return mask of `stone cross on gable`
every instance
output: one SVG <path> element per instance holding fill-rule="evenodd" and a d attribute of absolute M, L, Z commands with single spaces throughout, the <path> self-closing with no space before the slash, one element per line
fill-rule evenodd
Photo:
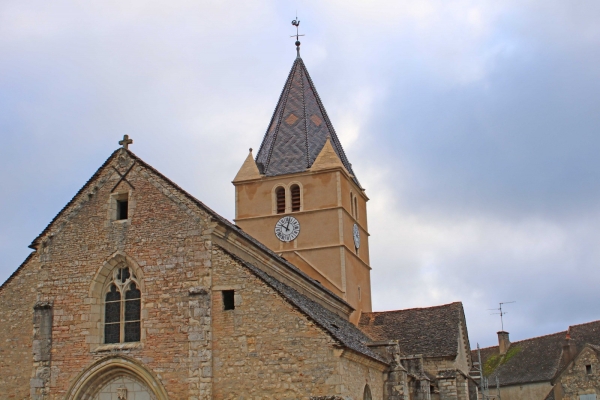
<path fill-rule="evenodd" d="M 124 149 L 128 149 L 129 144 L 132 144 L 133 142 L 133 140 L 128 138 L 130 137 L 128 135 L 124 135 L 122 140 L 118 142 Z"/>

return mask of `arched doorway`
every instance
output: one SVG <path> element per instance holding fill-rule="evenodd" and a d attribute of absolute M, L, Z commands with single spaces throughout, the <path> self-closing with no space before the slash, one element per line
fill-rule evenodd
<path fill-rule="evenodd" d="M 120 356 L 111 356 L 98 361 L 80 374 L 68 392 L 65 399 L 72 400 L 103 400 L 107 399 L 114 400 L 168 400 L 166 392 L 156 377 L 147 369 L 135 360 Z"/>

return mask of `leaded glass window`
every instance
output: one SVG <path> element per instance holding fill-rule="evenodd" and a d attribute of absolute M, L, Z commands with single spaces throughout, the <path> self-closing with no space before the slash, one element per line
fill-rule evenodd
<path fill-rule="evenodd" d="M 114 269 L 112 278 L 107 286 L 105 297 L 104 338 L 104 343 L 112 343 L 135 342 L 139 341 L 141 336 L 141 294 L 135 276 L 127 266 Z"/>

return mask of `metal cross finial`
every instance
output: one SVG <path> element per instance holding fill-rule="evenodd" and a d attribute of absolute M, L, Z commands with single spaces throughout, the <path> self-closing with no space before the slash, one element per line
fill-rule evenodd
<path fill-rule="evenodd" d="M 128 149 L 129 144 L 132 144 L 133 142 L 133 140 L 128 138 L 130 137 L 128 135 L 124 135 L 122 140 L 118 142 L 124 149 Z"/>
<path fill-rule="evenodd" d="M 300 58 L 300 48 L 301 42 L 299 41 L 299 37 L 302 36 L 306 36 L 303 34 L 299 34 L 299 30 L 300 20 L 299 21 L 296 15 L 296 20 L 295 18 L 292 22 L 292 25 L 295 26 L 297 31 L 296 35 L 292 35 L 289 37 L 295 37 L 296 39 L 295 46 L 296 44 L 297 53 L 297 57 Z"/>

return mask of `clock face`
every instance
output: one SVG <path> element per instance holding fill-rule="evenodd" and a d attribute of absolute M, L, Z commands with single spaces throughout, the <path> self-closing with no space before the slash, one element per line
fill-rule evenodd
<path fill-rule="evenodd" d="M 285 216 L 278 221 L 275 226 L 275 234 L 279 240 L 285 242 L 289 242 L 295 239 L 299 235 L 300 229 L 300 225 L 299 221 L 295 218 L 291 216 Z"/>
<path fill-rule="evenodd" d="M 353 229 L 353 236 L 355 247 L 358 249 L 360 246 L 360 232 L 358 227 L 357 224 L 354 224 Z"/>

